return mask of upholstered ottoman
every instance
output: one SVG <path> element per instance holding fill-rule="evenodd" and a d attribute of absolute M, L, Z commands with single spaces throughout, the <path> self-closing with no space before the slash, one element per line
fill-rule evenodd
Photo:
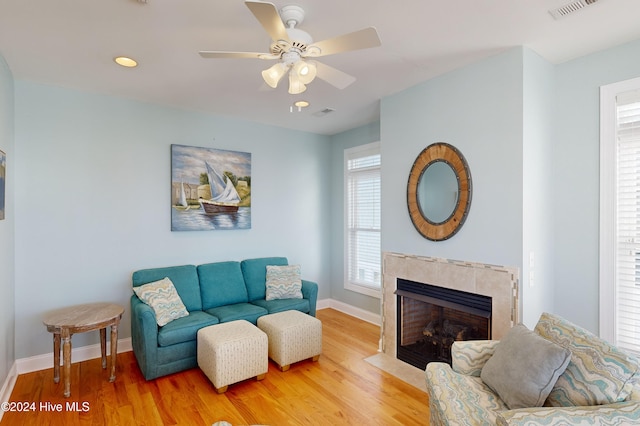
<path fill-rule="evenodd" d="M 256 376 L 258 381 L 264 378 L 268 370 L 268 348 L 267 335 L 248 321 L 244 320 L 238 320 L 214 325 L 200 329 L 197 334 L 197 361 L 200 368 L 213 384 L 218 393 L 226 392 L 228 385 Z"/>
<path fill-rule="evenodd" d="M 268 335 L 268 356 L 279 365 L 282 371 L 287 371 L 292 363 L 311 358 L 315 361 L 319 359 L 322 349 L 322 322 L 314 317 L 295 310 L 289 310 L 260 317 L 257 321 L 258 327 Z"/>

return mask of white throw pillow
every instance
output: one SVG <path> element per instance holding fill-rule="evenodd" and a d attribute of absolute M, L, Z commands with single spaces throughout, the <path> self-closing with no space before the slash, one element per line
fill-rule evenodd
<path fill-rule="evenodd" d="M 151 307 L 155 313 L 158 326 L 163 326 L 176 319 L 190 315 L 177 292 L 173 283 L 167 276 L 164 279 L 132 288 L 136 294 L 143 302 Z"/>
<path fill-rule="evenodd" d="M 300 265 L 289 265 L 283 266 L 267 265 L 266 282 L 266 300 L 287 299 L 293 298 L 302 299 L 303 297 L 301 290 L 302 285 L 301 280 Z"/>

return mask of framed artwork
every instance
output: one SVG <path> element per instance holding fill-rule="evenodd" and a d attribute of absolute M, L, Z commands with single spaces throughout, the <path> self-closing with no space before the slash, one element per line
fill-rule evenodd
<path fill-rule="evenodd" d="M 171 231 L 230 230 L 251 228 L 251 153 L 180 145 L 173 144 L 171 150 Z"/>
<path fill-rule="evenodd" d="M 6 173 L 6 154 L 2 151 L 0 151 L 0 220 L 5 220 L 5 195 L 6 185 L 5 181 Z"/>

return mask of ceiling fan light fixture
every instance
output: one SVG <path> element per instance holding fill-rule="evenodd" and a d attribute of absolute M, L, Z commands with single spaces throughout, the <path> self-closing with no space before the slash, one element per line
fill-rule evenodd
<path fill-rule="evenodd" d="M 279 11 L 273 3 L 261 0 L 245 0 L 245 4 L 267 33 L 272 41 L 269 48 L 269 53 L 218 51 L 199 51 L 202 58 L 241 58 L 279 60 L 277 64 L 261 72 L 264 80 L 272 89 L 276 87 L 285 74 L 289 73 L 289 93 L 293 95 L 303 93 L 316 76 L 339 89 L 343 89 L 353 82 L 356 78 L 322 63 L 306 59 L 380 46 L 381 42 L 375 27 L 370 27 L 314 43 L 310 34 L 296 27 L 304 20 L 304 9 L 296 5 L 286 5 Z M 573 1 L 594 2 L 599 0 L 575 0 Z"/>
<path fill-rule="evenodd" d="M 302 93 L 306 90 L 306 87 L 304 83 L 298 78 L 297 73 L 291 72 L 289 74 L 289 88 L 288 93 L 294 95 Z"/>
<path fill-rule="evenodd" d="M 276 88 L 281 78 L 286 74 L 288 68 L 283 62 L 279 62 L 262 72 L 262 76 L 266 84 L 273 88 Z"/>
<path fill-rule="evenodd" d="M 316 66 L 314 61 L 306 61 L 300 60 L 296 63 L 295 63 L 291 71 L 292 73 L 296 73 L 299 80 L 304 84 L 309 84 L 315 79 L 317 72 Z"/>

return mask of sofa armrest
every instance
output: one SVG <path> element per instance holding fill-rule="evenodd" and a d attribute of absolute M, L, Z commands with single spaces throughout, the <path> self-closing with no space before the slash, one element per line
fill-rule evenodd
<path fill-rule="evenodd" d="M 302 280 L 302 290 L 303 298 L 309 300 L 309 315 L 316 317 L 316 307 L 317 301 L 318 287 L 317 283 L 310 281 L 306 280 Z"/>
<path fill-rule="evenodd" d="M 455 372 L 466 375 L 479 377 L 482 369 L 489 358 L 493 355 L 495 348 L 499 342 L 498 340 L 478 340 L 476 341 L 470 340 L 468 341 L 458 341 L 454 342 L 451 348 L 452 358 L 452 368 Z"/>
<path fill-rule="evenodd" d="M 158 346 L 158 327 L 155 314 L 152 308 L 144 303 L 134 294 L 131 298 L 130 302 L 131 306 L 131 329 L 132 347 L 139 366 L 143 374 L 147 380 L 155 377 L 155 369 L 158 364 L 157 356 Z"/>
<path fill-rule="evenodd" d="M 449 364 L 441 362 L 429 362 L 425 369 L 425 376 L 431 422 L 432 426 L 495 425 L 497 414 L 508 409 L 506 405 L 480 378 L 454 372 Z"/>
<path fill-rule="evenodd" d="M 505 411 L 500 413 L 497 418 L 497 424 L 504 426 L 559 425 L 589 424 L 606 425 L 623 425 L 640 424 L 640 403 L 636 401 L 622 402 L 596 406 L 548 407 L 526 408 Z"/>

